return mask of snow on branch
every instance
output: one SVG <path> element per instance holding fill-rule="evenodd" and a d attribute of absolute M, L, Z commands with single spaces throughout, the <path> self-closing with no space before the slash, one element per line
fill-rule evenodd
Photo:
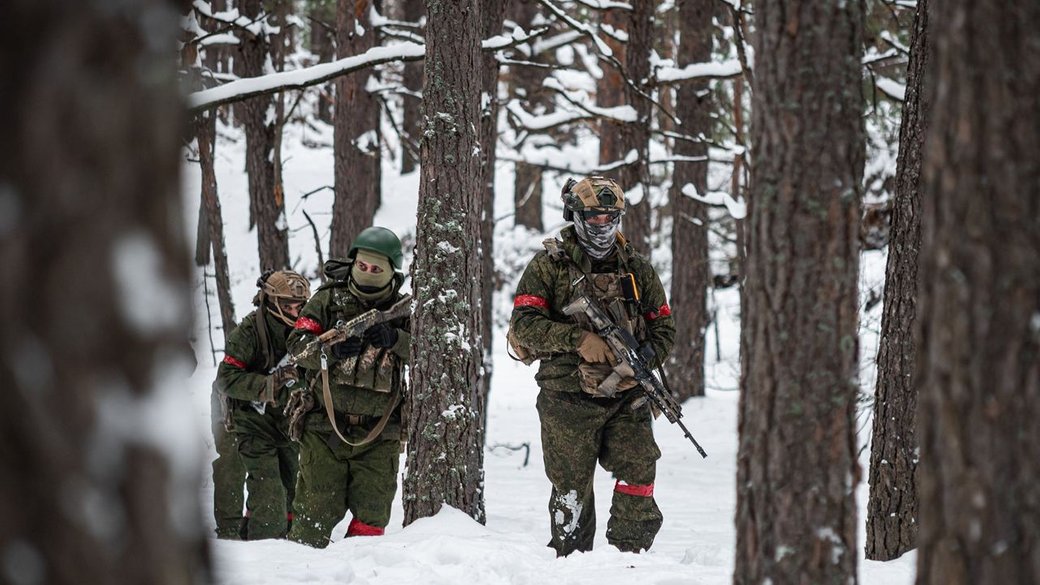
<path fill-rule="evenodd" d="M 557 92 L 570 103 L 584 111 L 597 117 L 609 119 L 623 123 L 633 123 L 638 121 L 638 114 L 634 107 L 627 105 L 611 107 L 599 107 L 589 103 L 588 99 L 580 92 L 568 92 L 556 78 L 551 77 L 544 79 L 543 86 Z"/>
<path fill-rule="evenodd" d="M 547 130 L 573 122 L 592 118 L 593 114 L 585 112 L 575 112 L 559 111 L 543 115 L 537 115 L 531 114 L 524 110 L 519 101 L 514 99 L 506 105 L 507 112 L 512 116 L 515 123 L 526 130 L 538 132 Z"/>
<path fill-rule="evenodd" d="M 526 43 L 532 39 L 536 39 L 550 30 L 550 27 L 546 26 L 527 31 L 520 27 L 516 27 L 512 33 L 497 35 L 481 41 L 481 48 L 484 50 L 499 50 Z"/>
<path fill-rule="evenodd" d="M 721 79 L 737 77 L 742 74 L 743 70 L 739 60 L 734 59 L 723 62 L 710 62 L 690 64 L 682 68 L 670 67 L 661 67 L 656 70 L 654 78 L 657 83 L 667 83 L 702 78 L 712 78 Z"/>
<path fill-rule="evenodd" d="M 745 200 L 741 197 L 735 201 L 729 193 L 718 191 L 712 191 L 702 195 L 692 183 L 686 183 L 681 190 L 682 194 L 695 200 L 707 204 L 717 206 L 725 206 L 730 216 L 736 219 L 744 219 L 747 214 L 747 209 Z"/>
<path fill-rule="evenodd" d="M 612 57 L 613 53 L 609 46 L 596 33 L 590 26 L 580 22 L 569 16 L 562 9 L 558 7 L 549 0 L 538 0 L 538 2 L 547 8 L 569 26 L 577 31 L 590 38 L 596 46 L 598 51 L 605 56 Z"/>
<path fill-rule="evenodd" d="M 342 75 L 371 66 L 393 61 L 410 61 L 423 59 L 426 46 L 412 43 L 404 43 L 396 45 L 372 48 L 360 55 L 348 57 L 329 63 L 324 63 L 297 70 L 276 73 L 252 78 L 242 79 L 217 87 L 193 93 L 188 96 L 189 111 L 197 112 L 248 98 L 290 89 L 300 89 L 321 83 Z"/>
<path fill-rule="evenodd" d="M 878 76 L 875 82 L 875 85 L 882 93 L 891 98 L 900 102 L 905 101 L 906 86 L 898 82 L 888 78 Z"/>
<path fill-rule="evenodd" d="M 633 7 L 630 4 L 621 2 L 616 2 L 608 0 L 576 0 L 578 3 L 597 10 L 603 10 L 616 9 L 625 10 L 631 12 Z"/>

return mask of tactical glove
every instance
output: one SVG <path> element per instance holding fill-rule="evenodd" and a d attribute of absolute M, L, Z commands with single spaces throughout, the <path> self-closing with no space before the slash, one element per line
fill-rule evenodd
<path fill-rule="evenodd" d="M 364 332 L 364 342 L 374 347 L 381 348 L 389 348 L 396 344 L 399 336 L 398 330 L 389 326 L 385 323 L 377 323 Z"/>
<path fill-rule="evenodd" d="M 295 385 L 299 378 L 298 372 L 295 366 L 291 365 L 286 365 L 277 369 L 267 377 L 266 384 L 259 401 L 271 403 L 277 406 L 280 401 L 284 401 L 287 389 Z"/>
<path fill-rule="evenodd" d="M 340 360 L 360 355 L 364 343 L 361 337 L 350 337 L 332 346 L 331 351 L 333 357 Z"/>
<path fill-rule="evenodd" d="M 580 338 L 576 350 L 583 360 L 589 363 L 613 363 L 615 360 L 613 353 L 603 338 L 596 334 L 585 330 Z"/>

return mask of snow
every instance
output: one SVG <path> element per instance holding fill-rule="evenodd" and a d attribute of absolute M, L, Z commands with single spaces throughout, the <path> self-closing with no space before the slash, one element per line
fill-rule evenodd
<path fill-rule="evenodd" d="M 665 83 L 704 77 L 719 78 L 733 77 L 742 74 L 741 66 L 738 60 L 734 59 L 721 62 L 696 63 L 688 65 L 682 68 L 670 67 L 662 67 L 656 70 L 656 78 L 658 82 Z"/>
<path fill-rule="evenodd" d="M 698 201 L 711 205 L 724 205 L 733 219 L 743 219 L 747 215 L 746 203 L 742 196 L 735 200 L 729 193 L 720 191 L 714 191 L 700 194 L 694 185 L 688 183 L 682 187 L 681 191 L 683 195 L 690 197 Z"/>
<path fill-rule="evenodd" d="M 187 99 L 189 107 L 196 110 L 212 106 L 232 99 L 236 97 L 283 89 L 304 87 L 332 78 L 342 73 L 389 61 L 422 58 L 425 54 L 425 46 L 413 43 L 403 43 L 394 45 L 375 47 L 360 55 L 348 57 L 329 63 L 324 63 L 301 69 L 270 74 L 255 78 L 240 79 L 214 88 L 204 90 L 190 94 Z"/>
<path fill-rule="evenodd" d="M 505 352 L 504 333 L 516 280 L 527 261 L 541 246 L 541 240 L 561 228 L 557 176 L 546 172 L 543 214 L 546 234 L 512 227 L 512 162 L 499 160 L 496 177 L 495 266 L 506 282 L 493 298 L 494 344 L 485 462 L 486 525 L 481 525 L 455 509 L 445 508 L 437 515 L 402 528 L 403 511 L 399 487 L 386 536 L 343 539 L 349 517 L 334 530 L 332 545 L 322 551 L 286 541 L 235 542 L 211 540 L 217 584 L 281 585 L 287 583 L 400 585 L 472 583 L 482 585 L 586 584 L 628 585 L 632 583 L 730 585 L 736 537 L 734 524 L 739 366 L 739 299 L 735 288 L 712 290 L 710 298 L 717 317 L 707 331 L 706 358 L 707 396 L 683 404 L 684 422 L 710 455 L 703 460 L 679 430 L 661 417 L 654 426 L 661 452 L 654 492 L 665 519 L 652 549 L 637 556 L 608 547 L 604 537 L 614 479 L 600 468 L 595 477 L 597 532 L 594 550 L 558 560 L 548 546 L 550 485 L 544 474 L 533 368 L 511 360 Z M 332 193 L 320 187 L 332 184 L 331 127 L 318 124 L 288 126 L 283 151 L 286 207 L 292 266 L 316 283 L 319 268 L 304 210 L 315 220 L 323 248 L 327 245 Z M 234 300 L 238 319 L 249 312 L 257 273 L 256 234 L 248 230 L 248 202 L 241 131 L 219 125 L 216 168 L 223 209 Z M 212 486 L 208 463 L 215 455 L 209 433 L 210 388 L 220 356 L 220 331 L 213 331 L 217 353 L 211 357 L 206 324 L 221 322 L 214 295 L 208 317 L 203 297 L 202 269 L 196 269 L 195 304 L 197 371 L 178 386 L 180 394 L 190 396 L 190 420 L 176 423 L 196 429 L 206 442 L 207 459 L 199 465 L 206 478 L 201 494 L 207 526 L 211 527 Z M 402 175 L 385 159 L 382 205 L 374 222 L 396 231 L 406 243 L 406 275 L 414 239 L 419 172 Z M 887 563 L 862 560 L 867 486 L 862 482 L 855 488 L 860 511 L 857 548 L 860 584 L 908 585 L 914 582 L 915 553 Z M 598 141 L 584 137 L 578 144 L 520 152 L 522 158 L 540 152 L 556 165 L 583 168 L 595 167 Z M 873 362 L 881 304 L 861 316 L 861 386 L 869 397 L 873 388 Z M 188 235 L 194 238 L 199 186 L 198 164 L 185 164 L 183 173 Z M 883 282 L 885 255 L 877 251 L 863 254 L 861 277 L 863 291 Z M 858 424 L 861 444 L 869 440 L 870 416 L 864 414 Z M 869 449 L 863 449 L 859 463 L 869 466 Z M 785 543 L 793 549 L 813 543 Z M 655 253 L 655 264 L 669 256 Z M 670 270 L 661 270 L 666 283 Z"/>
<path fill-rule="evenodd" d="M 877 88 L 890 97 L 899 101 L 905 101 L 906 85 L 890 79 L 883 77 L 878 77 L 876 80 L 876 84 Z"/>

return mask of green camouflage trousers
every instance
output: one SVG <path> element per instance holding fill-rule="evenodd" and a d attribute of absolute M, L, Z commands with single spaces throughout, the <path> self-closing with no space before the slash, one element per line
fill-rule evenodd
<path fill-rule="evenodd" d="M 226 539 L 239 539 L 243 518 L 242 514 L 244 501 L 243 485 L 245 480 L 246 472 L 238 453 L 237 438 L 234 434 L 227 432 L 223 424 L 221 401 L 220 396 L 214 390 L 211 394 L 211 425 L 217 456 L 212 463 L 212 477 L 214 486 L 213 507 L 217 538 Z"/>
<path fill-rule="evenodd" d="M 289 535 L 290 540 L 316 547 L 323 548 L 329 544 L 333 528 L 341 521 L 349 509 L 353 517 L 346 536 L 382 534 L 390 519 L 391 505 L 396 492 L 401 442 L 396 436 L 384 434 L 373 442 L 360 447 L 353 447 L 343 443 L 333 434 L 331 447 L 328 433 L 307 429 L 301 438 L 301 451 L 294 522 Z M 360 441 L 365 432 L 352 432 L 359 426 L 343 432 L 353 441 Z"/>
<path fill-rule="evenodd" d="M 645 405 L 634 411 L 629 407 L 639 394 L 631 391 L 613 399 L 595 398 L 583 394 L 542 390 L 537 397 L 545 471 L 553 487 L 549 503 L 551 538 L 549 545 L 561 556 L 592 549 L 596 526 L 593 481 L 597 461 L 617 479 L 612 501 L 606 535 L 609 543 L 624 551 L 649 549 L 662 525 L 663 517 L 653 497 L 656 463 L 661 453 L 653 437 L 651 409 Z"/>
<path fill-rule="evenodd" d="M 281 415 L 272 413 L 278 408 L 268 406 L 268 412 L 262 415 L 247 405 L 235 412 L 234 432 L 237 437 L 239 455 L 247 472 L 246 483 L 248 494 L 246 505 L 248 517 L 246 540 L 256 540 L 274 538 L 285 538 L 292 516 L 299 457 L 299 447 L 288 438 L 280 427 Z"/>

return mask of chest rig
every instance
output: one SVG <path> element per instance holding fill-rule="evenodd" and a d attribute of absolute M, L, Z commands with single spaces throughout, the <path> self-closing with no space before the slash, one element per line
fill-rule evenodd
<path fill-rule="evenodd" d="M 403 361 L 391 349 L 366 346 L 359 355 L 346 358 L 338 362 L 330 373 L 333 382 L 338 385 L 345 385 L 363 388 L 383 393 L 388 393 L 400 384 L 403 370 Z M 363 312 L 354 297 L 344 288 L 335 288 L 332 294 L 333 303 L 331 308 L 334 318 L 346 321 Z M 397 326 L 401 324 L 391 321 L 388 325 Z"/>
<path fill-rule="evenodd" d="M 646 341 L 648 334 L 645 320 L 640 309 L 640 293 L 633 273 L 627 271 L 627 263 L 625 257 L 621 257 L 622 266 L 611 272 L 586 272 L 567 254 L 559 240 L 547 239 L 543 244 L 550 258 L 555 262 L 561 263 L 567 267 L 570 287 L 572 291 L 570 301 L 584 295 L 596 300 L 609 314 L 614 323 L 629 332 L 640 342 Z M 593 327 L 584 314 L 574 315 L 575 322 L 584 330 L 592 331 Z"/>

